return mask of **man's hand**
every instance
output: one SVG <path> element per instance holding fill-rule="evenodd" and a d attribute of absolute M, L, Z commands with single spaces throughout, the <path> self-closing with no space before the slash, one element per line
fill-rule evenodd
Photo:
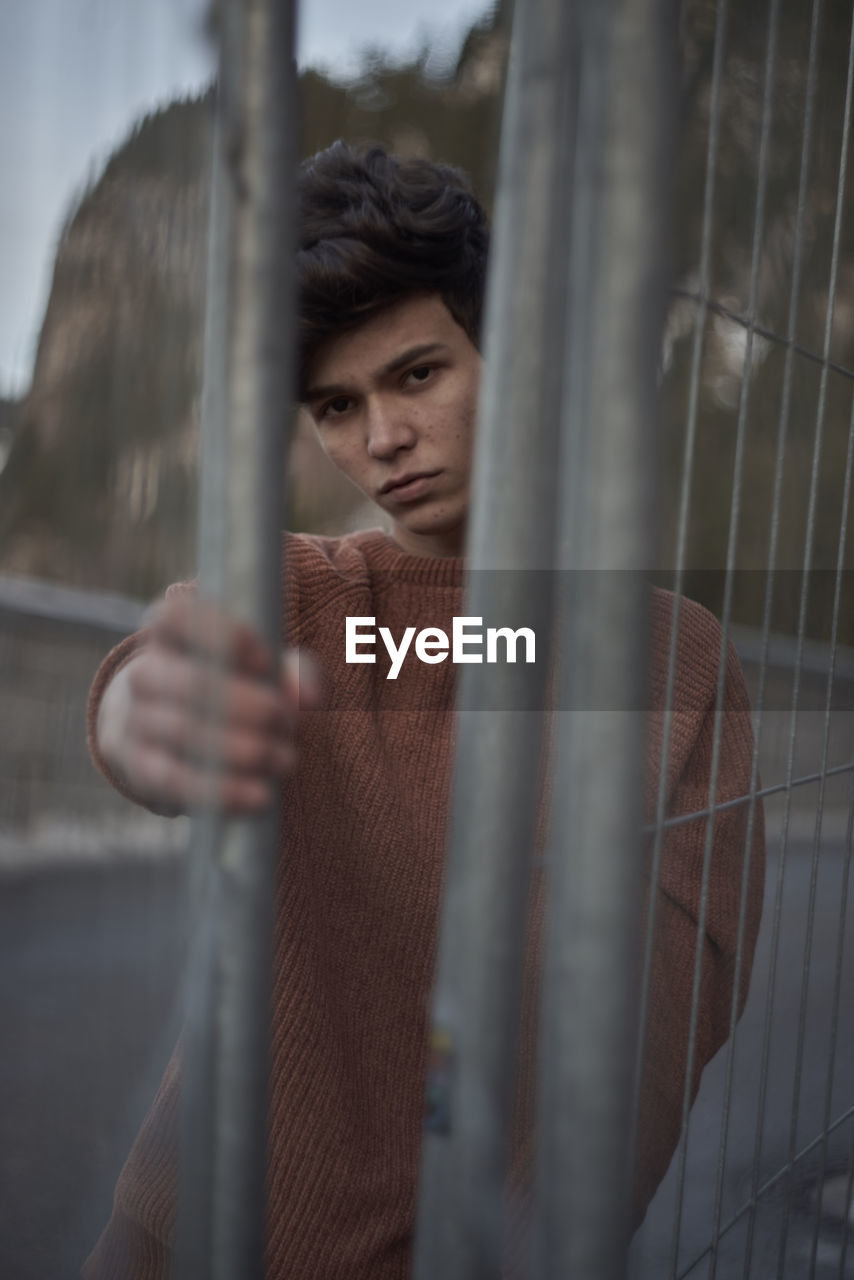
<path fill-rule="evenodd" d="M 212 803 L 233 814 L 262 810 L 272 801 L 276 782 L 294 768 L 299 713 L 319 703 L 319 680 L 313 661 L 293 650 L 283 658 L 273 654 L 252 630 L 191 593 L 183 593 L 157 607 L 146 644 L 106 687 L 97 718 L 97 742 L 105 761 L 139 799 L 160 812 L 172 814 Z"/>

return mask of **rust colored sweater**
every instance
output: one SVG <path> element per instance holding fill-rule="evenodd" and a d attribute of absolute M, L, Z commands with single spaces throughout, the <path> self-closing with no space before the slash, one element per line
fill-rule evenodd
<path fill-rule="evenodd" d="M 372 616 L 399 638 L 405 626 L 451 628 L 451 617 L 462 613 L 462 561 L 405 555 L 383 534 L 375 531 L 337 539 L 291 536 L 287 545 L 286 614 L 290 641 L 314 651 L 328 676 L 327 705 L 304 723 L 299 768 L 282 790 L 286 819 L 278 885 L 268 1157 L 268 1280 L 403 1280 L 409 1276 L 426 1061 L 425 1040 L 439 908 L 452 756 L 454 669 L 449 661 L 427 667 L 410 654 L 396 682 L 388 681 L 380 642 L 376 665 L 344 664 L 344 620 L 347 615 Z M 680 1125 L 705 819 L 673 828 L 664 840 L 635 1194 L 635 1221 L 639 1221 L 676 1148 Z M 175 1217 L 177 1062 L 173 1059 L 117 1185 L 113 1216 L 83 1271 L 88 1280 L 167 1280 Z M 687 600 L 682 603 L 673 731 L 667 771 L 668 811 L 689 812 L 707 806 L 720 630 L 712 616 Z M 693 1092 L 704 1066 L 728 1034 L 747 811 L 743 805 L 717 816 Z M 752 732 L 743 679 L 733 652 L 729 660 L 718 801 L 744 794 L 749 784 Z M 647 763 L 647 809 L 654 812 L 660 756 L 672 597 L 656 590 L 651 605 L 650 690 L 652 705 Z M 748 893 L 745 962 L 739 986 L 743 1006 L 759 920 L 765 866 L 761 806 L 757 811 Z M 529 961 L 519 1099 L 531 1099 L 536 961 Z M 103 688 L 141 641 L 132 636 L 107 656 L 94 682 L 90 706 L 90 736 Z M 514 1173 L 524 1187 L 531 1154 L 530 1105 L 517 1107 Z M 539 890 L 532 894 L 532 929 L 539 930 Z"/>

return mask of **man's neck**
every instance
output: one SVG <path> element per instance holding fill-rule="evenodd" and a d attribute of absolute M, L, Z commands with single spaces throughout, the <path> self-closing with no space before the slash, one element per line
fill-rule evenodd
<path fill-rule="evenodd" d="M 407 529 L 395 522 L 389 535 L 401 550 L 409 554 L 429 558 L 449 558 L 462 556 L 464 551 L 465 528 L 461 526 L 450 530 L 444 530 L 431 534 L 420 534 Z"/>

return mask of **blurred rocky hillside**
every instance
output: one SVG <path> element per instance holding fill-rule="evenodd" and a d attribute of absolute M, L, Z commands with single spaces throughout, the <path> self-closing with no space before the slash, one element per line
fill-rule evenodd
<path fill-rule="evenodd" d="M 8 445 L 6 462 L 0 451 L 0 571 L 145 596 L 158 592 L 170 580 L 193 573 L 210 139 L 212 98 L 177 102 L 142 120 L 73 209 L 61 236 L 31 386 L 19 405 L 4 405 L 0 442 Z M 485 193 L 491 191 L 498 102 L 507 45 L 496 14 L 472 28 L 450 62 L 428 47 L 413 61 L 400 66 L 376 50 L 365 54 L 363 74 L 343 86 L 312 70 L 302 76 L 304 155 L 340 137 L 378 141 L 398 151 L 440 156 L 465 166 Z M 292 527 L 336 531 L 380 519 L 348 482 L 330 467 L 309 431 L 301 430 L 293 448 Z"/>
<path fill-rule="evenodd" d="M 715 0 L 682 0 L 679 22 L 680 73 L 675 194 L 670 230 L 674 289 L 664 340 L 659 472 L 660 566 L 674 564 L 687 455 L 690 499 L 684 530 L 689 593 L 720 611 L 723 568 L 729 557 L 740 570 L 734 604 L 737 621 L 761 623 L 765 566 L 778 569 L 773 626 L 790 632 L 796 625 L 802 563 L 823 572 L 814 575 L 808 631 L 819 640 L 829 635 L 839 545 L 850 547 L 847 494 L 854 357 L 854 224 L 849 187 L 839 188 L 851 0 L 826 0 L 818 32 L 815 80 L 809 83 L 810 9 L 798 0 L 782 0 L 771 96 L 772 124 L 763 142 L 768 0 L 745 0 L 729 8 L 712 187 L 705 201 L 710 126 L 714 105 Z M 0 570 L 145 596 L 193 570 L 210 99 L 174 103 L 141 123 L 75 207 L 62 234 L 31 389 L 0 421 Z M 480 195 L 491 204 L 501 91 L 508 43 L 500 5 L 454 50 L 429 47 L 403 64 L 378 49 L 366 51 L 360 76 L 342 84 L 313 69 L 302 74 L 302 152 L 307 155 L 341 136 L 456 162 L 470 171 Z M 291 525 L 333 532 L 376 519 L 349 484 L 329 469 L 311 435 L 300 432 L 293 452 Z M 699 296 L 705 202 L 709 216 L 709 315 L 695 371 L 695 324 Z M 842 635 L 854 644 L 854 592 L 843 594 Z M 759 234 L 753 232 L 761 172 L 764 176 Z M 804 148 L 804 118 L 809 99 L 812 127 Z M 691 412 L 694 373 L 697 377 L 696 418 Z"/>
<path fill-rule="evenodd" d="M 142 121 L 71 214 L 61 236 L 30 389 L 16 409 L 13 446 L 0 476 L 0 554 L 3 571 L 143 595 L 156 587 L 169 567 L 191 564 L 207 206 L 210 101 L 181 101 Z"/>

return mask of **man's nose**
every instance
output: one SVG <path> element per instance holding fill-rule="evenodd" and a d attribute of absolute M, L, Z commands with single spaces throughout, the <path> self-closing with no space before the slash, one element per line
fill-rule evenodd
<path fill-rule="evenodd" d="M 405 411 L 400 407 L 381 400 L 367 403 L 367 451 L 372 458 L 389 459 L 402 449 L 411 448 L 415 441 L 415 431 Z"/>

